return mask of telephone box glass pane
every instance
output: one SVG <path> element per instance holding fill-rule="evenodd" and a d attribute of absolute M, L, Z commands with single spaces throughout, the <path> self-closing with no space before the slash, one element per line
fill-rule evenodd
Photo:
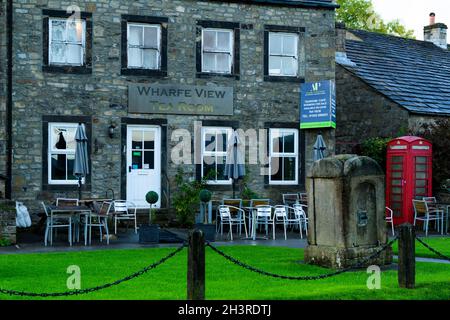
<path fill-rule="evenodd" d="M 416 179 L 427 179 L 427 172 L 417 172 L 416 175 Z"/>
<path fill-rule="evenodd" d="M 403 163 L 403 157 L 401 156 L 395 156 L 393 157 L 392 158 L 392 162 L 395 163 Z"/>

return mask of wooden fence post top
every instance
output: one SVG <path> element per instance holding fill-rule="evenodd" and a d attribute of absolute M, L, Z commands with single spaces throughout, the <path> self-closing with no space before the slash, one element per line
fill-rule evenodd
<path fill-rule="evenodd" d="M 188 260 L 187 283 L 187 300 L 205 300 L 205 250 L 204 233 L 200 230 L 196 229 L 189 233 Z"/>
<path fill-rule="evenodd" d="M 398 279 L 399 287 L 404 288 L 413 289 L 415 286 L 415 227 L 409 223 L 406 223 L 399 226 L 398 252 Z"/>

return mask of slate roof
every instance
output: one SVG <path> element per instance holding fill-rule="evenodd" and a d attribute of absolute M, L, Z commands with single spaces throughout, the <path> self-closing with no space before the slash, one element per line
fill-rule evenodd
<path fill-rule="evenodd" d="M 429 42 L 407 39 L 359 30 L 347 30 L 346 50 L 347 56 L 357 66 L 343 66 L 381 93 L 413 113 L 436 115 L 450 115 L 450 51 L 442 49 Z"/>

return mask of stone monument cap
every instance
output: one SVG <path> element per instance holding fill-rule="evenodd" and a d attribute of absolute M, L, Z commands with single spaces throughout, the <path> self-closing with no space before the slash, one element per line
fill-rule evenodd
<path fill-rule="evenodd" d="M 308 178 L 334 178 L 350 176 L 358 176 L 365 175 L 369 176 L 374 175 L 384 175 L 383 171 L 378 163 L 374 160 L 368 157 L 349 154 L 344 154 L 331 157 L 325 158 L 314 163 L 312 169 L 309 171 Z"/>

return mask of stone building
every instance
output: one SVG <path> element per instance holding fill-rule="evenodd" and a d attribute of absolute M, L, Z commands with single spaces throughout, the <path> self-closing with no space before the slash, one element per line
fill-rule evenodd
<path fill-rule="evenodd" d="M 89 138 L 91 173 L 84 182 L 83 197 L 103 197 L 110 188 L 117 198 L 129 199 L 144 207 L 143 195 L 151 189 L 161 194 L 159 207 L 167 209 L 177 187 L 174 178 L 179 168 L 183 168 L 186 178 L 198 179 L 213 171 L 210 187 L 216 198 L 232 194 L 231 182 L 223 178 L 224 149 L 219 142 L 230 137 L 231 129 L 243 129 L 252 138 L 252 128 L 258 139 L 247 139 L 247 153 L 265 151 L 258 155 L 257 162 L 248 166 L 248 178 L 251 188 L 261 196 L 278 199 L 282 192 L 304 191 L 305 171 L 312 163 L 313 145 L 319 130 L 299 130 L 299 96 L 301 83 L 335 79 L 335 4 L 330 0 L 264 0 L 243 1 L 159 0 L 143 1 L 107 0 L 97 1 L 15 0 L 1 1 L 0 32 L 2 87 L 1 103 L 2 125 L 0 129 L 1 173 L 10 178 L 6 186 L 6 195 L 12 199 L 24 201 L 29 208 L 36 209 L 39 201 L 64 196 L 76 196 L 77 185 L 72 174 L 74 151 L 74 133 L 79 122 L 85 124 Z M 334 129 L 321 129 L 330 154 L 334 154 Z M 261 175 L 261 169 L 272 163 L 281 167 L 274 175 Z M 12 78 L 7 82 L 7 63 L 3 58 L 9 51 L 12 55 Z M 5 36 L 12 27 L 12 52 Z M 6 19 L 8 7 L 12 13 L 12 21 Z M 192 155 L 180 151 L 192 150 Z M 12 119 L 8 125 L 8 111 Z"/>
<path fill-rule="evenodd" d="M 426 42 L 357 30 L 347 30 L 341 24 L 337 28 L 337 65 L 336 69 L 337 103 L 338 107 L 337 112 L 336 153 L 352 153 L 362 141 L 372 137 L 396 137 L 415 131 L 424 123 L 429 123 L 437 119 L 450 117 L 450 52 L 447 46 L 447 25 L 435 23 L 434 14 L 430 14 L 430 25 L 424 28 Z"/>

